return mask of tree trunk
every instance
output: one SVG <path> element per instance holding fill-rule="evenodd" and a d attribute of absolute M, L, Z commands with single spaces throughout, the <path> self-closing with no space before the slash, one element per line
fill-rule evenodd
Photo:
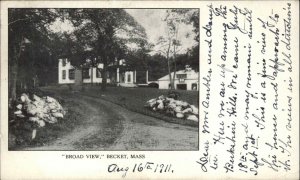
<path fill-rule="evenodd" d="M 107 59 L 104 59 L 103 62 L 102 78 L 101 90 L 104 91 L 106 90 L 107 82 Z"/>
<path fill-rule="evenodd" d="M 18 64 L 17 57 L 13 57 L 14 61 L 11 66 L 10 69 L 10 77 L 11 75 L 10 80 L 10 97 L 13 101 L 16 100 L 16 94 L 17 84 L 18 68 Z M 16 54 L 15 56 L 17 56 Z"/>
<path fill-rule="evenodd" d="M 170 64 L 170 58 L 169 57 L 171 45 L 171 41 L 169 41 L 169 43 L 167 53 L 167 58 L 168 68 L 169 78 L 171 89 L 174 89 L 174 83 L 172 81 L 171 71 Z"/>
<path fill-rule="evenodd" d="M 173 83 L 173 87 L 175 87 L 175 81 L 177 68 L 176 61 L 176 45 L 174 45 L 174 57 L 173 61 L 174 67 L 173 82 L 171 83 Z"/>
<path fill-rule="evenodd" d="M 177 41 L 176 43 L 177 39 L 178 31 L 178 26 L 176 26 L 175 39 L 175 41 L 173 45 L 173 59 L 174 67 L 173 82 L 173 86 L 175 90 L 175 81 L 177 68 L 176 61 L 176 53 L 177 47 L 176 49 L 177 45 Z"/>
<path fill-rule="evenodd" d="M 175 90 L 175 85 L 176 71 L 177 67 L 176 66 L 175 55 L 174 58 L 174 71 L 172 85 L 173 83 L 173 87 Z"/>
<path fill-rule="evenodd" d="M 84 82 L 83 72 L 83 68 L 81 68 L 81 77 L 82 75 L 81 82 L 82 80 L 81 86 L 82 86 L 81 90 L 84 91 L 85 91 L 84 83 L 83 80 Z"/>
<path fill-rule="evenodd" d="M 23 44 L 24 42 L 24 38 L 22 37 L 20 42 L 15 44 L 12 49 L 12 54 L 9 54 L 13 57 L 11 57 L 10 70 L 10 78 L 9 76 L 10 82 L 10 97 L 12 101 L 16 100 L 17 83 L 18 73 L 18 62 L 20 58 Z"/>
<path fill-rule="evenodd" d="M 167 60 L 168 64 L 168 71 L 169 75 L 170 87 L 171 89 L 175 89 L 174 88 L 172 81 L 172 77 L 170 67 L 170 60 L 169 59 Z"/>
<path fill-rule="evenodd" d="M 91 68 L 91 86 L 93 86 L 93 65 Z"/>

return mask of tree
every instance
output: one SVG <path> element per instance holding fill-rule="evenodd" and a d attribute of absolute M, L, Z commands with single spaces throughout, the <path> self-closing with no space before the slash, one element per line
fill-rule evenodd
<path fill-rule="evenodd" d="M 50 32 L 49 27 L 50 23 L 54 21 L 57 17 L 57 13 L 52 9 L 33 9 L 25 8 L 27 9 L 16 8 L 12 8 L 8 10 L 8 49 L 9 81 L 9 86 L 10 92 L 9 96 L 12 100 L 16 100 L 17 79 L 18 75 L 18 67 L 22 56 L 27 44 L 29 43 L 33 46 L 41 50 L 47 50 L 47 43 L 49 40 L 49 34 Z"/>
<path fill-rule="evenodd" d="M 167 62 L 169 78 L 171 89 L 175 89 L 174 84 L 176 75 L 177 67 L 177 62 L 179 61 L 181 63 L 180 66 L 181 68 L 183 61 L 180 59 L 178 61 L 178 57 L 183 58 L 182 57 L 186 55 L 179 55 L 180 49 L 181 44 L 181 40 L 178 36 L 178 32 L 182 24 L 190 25 L 190 23 L 194 27 L 193 31 L 195 34 L 195 41 L 198 42 L 198 45 L 188 49 L 188 53 L 186 57 L 188 57 L 188 61 L 184 62 L 190 64 L 198 69 L 199 60 L 199 10 L 197 9 L 172 9 L 166 11 L 166 16 L 164 20 L 166 24 L 167 28 L 167 32 L 166 36 L 159 37 L 158 45 L 160 45 L 160 49 L 159 52 L 163 54 L 166 58 Z M 173 78 L 171 72 L 173 68 Z M 173 67 L 170 65 L 173 64 Z"/>
<path fill-rule="evenodd" d="M 166 74 L 168 74 L 168 69 L 166 57 L 160 54 L 155 54 L 150 57 L 149 58 L 148 65 L 149 77 L 148 77 L 150 81 L 154 81 L 160 78 Z"/>
<path fill-rule="evenodd" d="M 175 12 L 177 11 L 173 10 L 166 10 L 166 16 L 163 21 L 166 22 L 166 33 L 167 33 L 165 37 L 161 36 L 157 44 L 159 44 L 160 48 L 159 52 L 163 53 L 166 57 L 168 66 L 169 82 L 170 80 L 171 89 L 175 89 L 175 85 L 174 85 L 176 74 L 176 55 L 180 50 L 177 48 L 182 45 L 181 44 L 179 39 L 178 38 L 179 25 L 184 21 L 184 17 L 182 16 L 183 15 Z M 173 77 L 172 79 L 171 70 L 171 60 L 173 60 Z M 173 57 L 172 59 L 172 55 L 173 53 Z"/>
<path fill-rule="evenodd" d="M 198 45 L 188 49 L 186 53 L 182 54 L 178 54 L 176 60 L 177 68 L 180 69 L 185 69 L 186 65 L 188 65 L 193 69 L 196 71 L 199 71 L 199 47 Z"/>
<path fill-rule="evenodd" d="M 27 43 L 21 56 L 18 63 L 18 72 L 17 91 L 23 91 L 29 88 L 35 88 L 41 85 L 46 85 L 49 83 L 57 81 L 57 59 L 54 55 L 52 51 L 46 50 L 48 49 L 38 47 L 35 43 Z"/>
<path fill-rule="evenodd" d="M 172 12 L 176 13 L 183 16 L 183 20 L 182 22 L 186 24 L 190 24 L 194 27 L 193 32 L 195 33 L 195 37 L 194 39 L 197 43 L 198 44 L 192 47 L 187 50 L 187 61 L 185 61 L 185 64 L 189 64 L 191 67 L 197 71 L 199 70 L 199 10 L 197 9 L 172 9 Z"/>
<path fill-rule="evenodd" d="M 186 24 L 192 24 L 194 28 L 193 31 L 195 34 L 195 41 L 199 42 L 199 9 L 174 9 L 170 10 L 174 13 L 175 13 L 181 16 L 182 16 L 182 22 Z"/>
<path fill-rule="evenodd" d="M 125 53 L 126 65 L 128 69 L 142 70 L 146 70 L 148 67 L 148 62 L 150 57 L 149 52 L 150 54 L 152 47 L 153 49 L 153 44 L 150 44 L 146 42 L 144 42 L 139 44 L 139 49 L 134 49 L 128 50 L 126 54 Z"/>
<path fill-rule="evenodd" d="M 69 9 L 65 11 L 67 11 L 69 19 L 73 24 L 76 29 L 74 33 L 78 41 L 80 41 L 85 50 L 89 49 L 89 51 L 92 56 L 93 63 L 91 64 L 94 66 L 100 63 L 103 63 L 102 78 L 102 90 L 106 90 L 107 78 L 107 68 L 109 64 L 113 63 L 117 60 L 124 58 L 126 52 L 129 45 L 136 44 L 146 41 L 146 34 L 144 28 L 137 23 L 132 16 L 131 16 L 123 9 Z"/>

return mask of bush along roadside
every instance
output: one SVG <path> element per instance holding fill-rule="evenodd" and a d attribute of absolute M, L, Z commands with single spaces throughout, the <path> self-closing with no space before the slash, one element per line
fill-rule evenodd
<path fill-rule="evenodd" d="M 147 101 L 145 107 L 148 108 L 153 111 L 162 113 L 168 116 L 175 117 L 181 119 L 189 120 L 199 122 L 198 115 L 199 112 L 197 107 L 186 102 L 179 100 L 174 99 L 172 94 L 169 94 L 168 97 L 162 95 L 157 98 L 154 98 Z"/>
<path fill-rule="evenodd" d="M 53 124 L 59 122 L 57 121 L 63 119 L 66 112 L 61 105 L 57 100 L 49 96 L 42 97 L 42 98 L 32 93 L 32 98 L 30 98 L 28 94 L 23 93 L 19 99 L 9 105 L 9 147 L 13 147 L 17 144 L 24 144 L 32 142 L 36 137 L 37 131 L 44 130 L 47 124 Z"/>
<path fill-rule="evenodd" d="M 198 127 L 199 124 L 198 119 L 198 109 L 196 106 L 188 104 L 189 105 L 185 107 L 186 110 L 187 107 L 192 108 L 193 112 L 194 113 L 188 112 L 190 113 L 184 113 L 185 117 L 184 118 L 180 118 L 176 117 L 176 114 L 168 114 L 163 110 L 156 109 L 155 112 L 147 103 L 134 103 L 135 101 L 130 99 L 130 97 L 121 95 L 114 96 L 105 94 L 100 94 L 94 95 L 90 93 L 83 93 L 81 94 L 90 97 L 100 98 L 109 102 L 116 104 L 125 108 L 131 111 L 135 112 L 149 116 L 163 120 L 167 122 L 184 125 L 195 127 Z M 180 96 L 179 92 L 173 91 L 169 91 L 167 95 L 160 97 L 170 98 L 174 100 L 184 104 L 185 106 L 185 101 L 176 100 L 181 97 Z M 195 119 L 187 119 L 188 115 L 195 115 L 189 118 L 193 117 Z M 155 104 L 156 107 L 159 104 Z M 183 111 L 185 109 L 183 108 L 182 108 Z M 155 98 L 153 99 L 157 99 L 159 98 Z"/>

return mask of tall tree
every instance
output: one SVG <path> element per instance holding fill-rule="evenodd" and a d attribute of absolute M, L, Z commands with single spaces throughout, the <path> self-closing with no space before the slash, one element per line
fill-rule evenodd
<path fill-rule="evenodd" d="M 149 77 L 148 77 L 150 81 L 155 81 L 160 78 L 164 76 L 166 74 L 168 74 L 168 69 L 166 57 L 158 53 L 156 54 L 155 54 L 150 57 L 149 58 L 148 65 Z"/>
<path fill-rule="evenodd" d="M 47 49 L 47 41 L 49 41 L 49 34 L 50 32 L 49 27 L 50 23 L 54 21 L 57 17 L 57 13 L 52 9 L 46 9 L 12 8 L 8 10 L 8 44 L 9 76 L 9 86 L 10 92 L 9 96 L 12 100 L 16 100 L 16 93 L 18 72 L 18 68 L 23 52 L 25 51 L 26 45 L 29 42 L 39 49 Z"/>
<path fill-rule="evenodd" d="M 146 70 L 148 67 L 148 61 L 150 57 L 149 53 L 150 53 L 153 46 L 152 44 L 146 43 L 145 44 L 144 42 L 139 44 L 140 49 L 134 49 L 128 50 L 125 56 L 126 62 L 127 67 L 128 65 L 128 69 L 142 70 Z"/>
<path fill-rule="evenodd" d="M 169 35 L 169 32 L 166 39 L 162 36 L 159 37 L 159 40 L 157 44 L 160 45 L 160 48 L 158 52 L 164 55 L 166 58 L 168 70 L 169 79 L 171 87 L 171 89 L 174 89 L 174 84 L 172 79 L 171 70 L 171 65 L 170 60 L 171 62 L 170 58 L 171 50 L 172 39 Z"/>
<path fill-rule="evenodd" d="M 195 9 L 171 9 L 166 11 L 166 17 L 162 20 L 166 23 L 167 31 L 166 35 L 160 37 L 158 43 L 160 46 L 160 52 L 166 56 L 168 67 L 170 85 L 171 89 L 175 89 L 175 84 L 174 86 L 176 76 L 177 66 L 177 57 L 180 50 L 179 48 L 181 45 L 181 40 L 183 40 L 178 37 L 178 33 L 182 24 L 191 25 L 194 27 L 193 31 L 195 34 L 195 38 L 194 38 L 198 45 L 195 46 L 187 50 L 194 55 L 199 55 L 199 10 Z M 192 61 L 194 67 L 198 62 L 199 56 L 192 58 L 188 58 L 196 61 Z M 174 72 L 172 78 L 171 72 Z M 172 60 L 173 66 L 170 65 Z M 189 61 L 185 63 L 190 63 Z M 186 35 L 189 36 L 189 34 Z"/>
<path fill-rule="evenodd" d="M 65 11 L 67 11 L 69 19 L 73 24 L 76 29 L 74 32 L 79 42 L 80 40 L 86 50 L 88 48 L 93 56 L 94 63 L 92 64 L 95 65 L 99 63 L 103 63 L 102 78 L 102 90 L 106 90 L 107 78 L 107 66 L 112 63 L 115 63 L 115 61 L 124 57 L 126 50 L 128 46 L 126 45 L 132 46 L 132 44 L 137 44 L 142 41 L 146 41 L 146 34 L 144 28 L 137 23 L 132 16 L 131 16 L 123 9 L 69 9 Z"/>
<path fill-rule="evenodd" d="M 199 69 L 199 9 L 172 9 L 172 12 L 183 16 L 182 22 L 188 25 L 192 25 L 193 27 L 193 31 L 195 35 L 194 39 L 197 43 L 196 45 L 188 49 L 187 54 L 187 64 L 191 65 L 192 68 L 198 71 Z"/>
<path fill-rule="evenodd" d="M 168 67 L 170 85 L 171 89 L 175 89 L 175 84 L 174 86 L 175 80 L 177 67 L 176 69 L 176 56 L 179 50 L 178 47 L 182 45 L 178 36 L 178 32 L 180 27 L 180 24 L 184 21 L 184 17 L 183 15 L 178 13 L 174 10 L 166 10 L 166 16 L 163 20 L 166 24 L 166 36 L 161 36 L 159 39 L 158 43 L 160 46 L 160 52 L 164 54 L 166 56 Z M 171 71 L 172 73 L 171 67 L 171 60 L 173 60 L 173 76 L 172 78 Z"/>

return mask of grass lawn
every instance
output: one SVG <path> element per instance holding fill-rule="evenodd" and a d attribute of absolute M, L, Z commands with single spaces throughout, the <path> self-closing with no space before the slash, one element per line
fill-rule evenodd
<path fill-rule="evenodd" d="M 89 95 L 103 98 L 109 100 L 118 104 L 120 104 L 128 106 L 132 106 L 136 107 L 143 108 L 145 104 L 149 99 L 156 98 L 161 95 L 167 95 L 169 91 L 169 90 L 165 89 L 161 89 L 141 87 L 134 88 L 118 87 L 107 87 L 106 91 L 101 91 L 101 87 L 98 85 L 90 86 L 92 85 L 86 85 L 85 87 L 85 91 L 80 93 L 87 95 Z M 176 90 L 180 95 L 179 100 L 185 101 L 198 107 L 199 100 L 199 96 L 198 91 Z M 51 86 L 43 88 L 41 89 L 46 91 L 48 90 L 55 91 L 68 91 L 68 87 L 64 85 L 60 85 L 62 86 Z"/>
<path fill-rule="evenodd" d="M 106 91 L 101 91 L 99 86 L 89 86 L 86 90 L 85 94 L 87 94 L 97 96 L 113 101 L 113 102 L 127 106 L 132 106 L 138 108 L 143 108 L 146 102 L 147 101 L 153 98 L 156 98 L 161 95 L 167 95 L 169 90 L 165 90 L 153 88 L 136 88 L 114 87 L 108 87 Z M 178 91 L 175 91 L 180 93 L 180 97 L 177 99 L 185 101 L 198 107 L 198 91 L 192 91 L 176 90 Z"/>
<path fill-rule="evenodd" d="M 169 90 L 165 89 L 147 88 L 138 87 L 138 88 L 114 87 L 107 87 L 106 91 L 102 91 L 100 86 L 96 85 L 92 86 L 87 84 L 85 87 L 85 91 L 81 93 L 81 89 L 77 87 L 78 92 L 84 95 L 91 96 L 97 98 L 101 98 L 114 103 L 122 106 L 130 110 L 147 115 L 168 121 L 168 122 L 172 122 L 181 124 L 185 124 L 194 126 L 198 126 L 198 123 L 196 122 L 180 119 L 174 117 L 170 117 L 160 113 L 152 111 L 144 107 L 146 102 L 147 101 L 153 98 L 156 98 L 161 95 L 168 95 Z M 197 91 L 175 90 L 179 93 L 179 100 L 185 101 L 198 107 L 199 101 L 199 92 Z M 48 90 L 53 91 L 70 91 L 66 85 L 62 85 L 60 86 L 56 86 L 43 88 L 46 92 L 48 88 Z"/>

